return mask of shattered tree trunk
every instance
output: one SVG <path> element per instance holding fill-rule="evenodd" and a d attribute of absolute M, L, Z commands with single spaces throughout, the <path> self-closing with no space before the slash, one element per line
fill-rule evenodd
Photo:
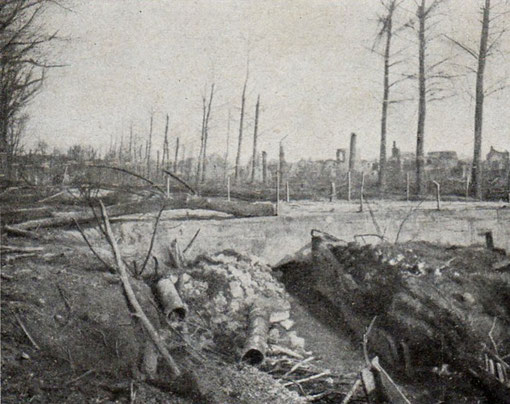
<path fill-rule="evenodd" d="M 488 49 L 488 44 L 490 17 L 490 9 L 491 7 L 490 0 L 485 0 L 485 5 L 483 9 L 482 32 L 481 31 L 480 48 L 478 54 L 478 66 L 476 80 L 475 110 L 474 125 L 474 148 L 472 174 L 472 184 L 475 198 L 479 199 L 483 199 L 482 184 L 482 163 L 481 159 L 482 137 L 483 110 L 485 93 L 484 92 L 484 75 Z"/>

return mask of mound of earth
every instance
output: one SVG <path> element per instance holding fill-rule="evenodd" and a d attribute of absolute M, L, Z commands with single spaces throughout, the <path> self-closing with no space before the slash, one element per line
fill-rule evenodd
<path fill-rule="evenodd" d="M 304 342 L 290 330 L 289 304 L 282 286 L 272 277 L 270 268 L 254 258 L 242 256 L 230 251 L 200 258 L 191 264 L 180 269 L 164 267 L 160 271 L 175 280 L 188 309 L 188 318 L 184 321 L 167 322 L 154 294 L 154 278 L 143 280 L 131 277 L 130 281 L 143 310 L 164 339 L 165 344 L 185 375 L 190 375 L 192 386 L 181 385 L 184 379 L 172 380 L 164 362 L 160 359 L 156 376 L 149 378 L 145 373 L 146 355 L 154 350 L 144 329 L 128 304 L 118 276 L 105 271 L 102 265 L 79 261 L 71 248 L 60 248 L 61 254 L 52 253 L 59 248 L 49 243 L 43 251 L 53 251 L 49 254 L 4 262 L 2 269 L 2 403 L 29 402 L 119 402 L 218 403 L 299 403 L 305 400 L 265 372 L 239 361 L 248 326 L 247 312 L 252 304 L 262 302 L 272 315 L 272 340 L 304 353 Z M 281 334 L 276 338 L 274 330 L 278 328 Z"/>
<path fill-rule="evenodd" d="M 510 368 L 504 358 L 510 351 L 510 273 L 495 269 L 503 259 L 501 252 L 473 247 L 456 247 L 436 245 L 422 242 L 412 242 L 395 245 L 391 244 L 367 245 L 343 242 L 323 233 L 315 232 L 312 238 L 314 288 L 330 299 L 340 310 L 352 331 L 361 341 L 371 321 L 374 325 L 368 338 L 368 349 L 382 358 L 389 368 L 405 371 L 409 375 L 422 368 L 440 368 L 448 363 L 455 369 L 487 385 L 492 392 L 509 392 L 505 375 Z M 486 378 L 487 361 L 492 361 L 494 367 L 502 368 Z M 498 384 L 497 379 L 504 382 Z"/>

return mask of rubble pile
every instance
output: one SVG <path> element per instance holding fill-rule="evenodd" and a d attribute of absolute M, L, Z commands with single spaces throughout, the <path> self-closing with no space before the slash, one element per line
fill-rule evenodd
<path fill-rule="evenodd" d="M 225 352 L 238 358 L 246 338 L 250 308 L 255 305 L 264 308 L 267 312 L 269 323 L 268 342 L 272 344 L 283 345 L 301 354 L 305 353 L 304 339 L 300 338 L 292 328 L 294 323 L 290 317 L 290 304 L 283 286 L 272 274 L 271 268 L 255 257 L 242 255 L 232 250 L 227 250 L 216 254 L 198 257 L 176 281 L 182 298 L 190 307 L 193 313 L 208 326 L 203 329 L 204 339 L 209 338 Z"/>

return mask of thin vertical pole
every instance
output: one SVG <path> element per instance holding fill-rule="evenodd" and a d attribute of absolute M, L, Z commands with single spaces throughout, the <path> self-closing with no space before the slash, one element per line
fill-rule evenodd
<path fill-rule="evenodd" d="M 330 202 L 334 201 L 336 198 L 336 186 L 334 182 L 331 182 L 331 187 Z"/>
<path fill-rule="evenodd" d="M 230 188 L 231 187 L 230 176 L 228 176 L 227 179 L 227 199 L 230 203 L 231 199 L 231 195 Z"/>
<path fill-rule="evenodd" d="M 351 171 L 348 171 L 347 176 L 347 187 L 348 185 L 347 194 L 347 200 L 350 201 L 351 201 Z"/>
<path fill-rule="evenodd" d="M 286 185 L 286 202 L 289 203 L 290 201 L 290 190 L 289 183 L 287 180 Z"/>
<path fill-rule="evenodd" d="M 364 186 L 365 176 L 363 171 L 362 174 L 360 190 L 360 212 L 363 212 L 363 207 L 364 209 L 363 202 Z"/>
<path fill-rule="evenodd" d="M 410 195 L 410 175 L 408 171 L 406 174 L 406 201 L 410 202 L 409 201 Z"/>
<path fill-rule="evenodd" d="M 280 212 L 279 213 L 280 207 L 280 175 L 279 171 L 277 171 L 276 176 L 276 215 L 278 216 Z"/>
<path fill-rule="evenodd" d="M 168 199 L 170 195 L 170 178 L 167 174 L 166 181 L 166 195 Z"/>
<path fill-rule="evenodd" d="M 469 196 L 470 179 L 470 177 L 468 174 L 466 177 L 465 194 L 466 200 Z"/>
<path fill-rule="evenodd" d="M 440 190 L 440 184 L 438 182 L 434 181 L 433 182 L 436 188 L 436 196 L 437 210 L 439 210 L 441 209 Z"/>

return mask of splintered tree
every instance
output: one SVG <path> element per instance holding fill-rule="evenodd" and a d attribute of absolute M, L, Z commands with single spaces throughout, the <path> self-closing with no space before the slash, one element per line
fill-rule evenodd
<path fill-rule="evenodd" d="M 252 162 L 251 171 L 251 183 L 255 182 L 256 163 L 257 159 L 257 146 L 258 126 L 259 116 L 260 98 L 260 94 L 257 99 L 255 114 L 255 123 L 254 127 L 253 144 Z"/>
<path fill-rule="evenodd" d="M 0 156 L 5 155 L 5 164 L 6 178 L 10 179 L 11 173 L 12 159 L 19 148 L 24 126 L 28 118 L 24 109 L 41 88 L 48 69 L 56 66 L 49 63 L 48 44 L 57 38 L 55 33 L 48 35 L 41 22 L 42 15 L 52 7 L 58 6 L 57 2 L 46 0 L 2 0 L 0 4 L 0 148 Z"/>
<path fill-rule="evenodd" d="M 205 167 L 206 151 L 208 136 L 208 126 L 210 115 L 212 102 L 214 94 L 214 84 L 212 84 L 211 89 L 208 105 L 205 96 L 202 97 L 202 121 L 201 136 L 200 147 L 197 165 L 197 173 L 196 180 L 197 184 L 205 181 Z"/>
<path fill-rule="evenodd" d="M 205 121 L 204 132 L 203 152 L 202 157 L 202 173 L 201 182 L 205 182 L 206 177 L 207 157 L 207 146 L 209 131 L 209 123 L 210 119 L 211 109 L 214 93 L 214 82 L 211 86 L 209 101 L 207 107 L 207 112 Z"/>
<path fill-rule="evenodd" d="M 392 45 L 393 37 L 400 31 L 409 26 L 409 22 L 395 29 L 394 19 L 396 10 L 402 2 L 402 0 L 380 0 L 384 10 L 384 14 L 378 17 L 380 28 L 375 42 L 372 51 L 376 52 L 379 41 L 384 41 L 384 50 L 380 54 L 384 61 L 383 88 L 382 113 L 381 116 L 381 133 L 378 183 L 380 191 L 384 191 L 386 181 L 387 139 L 387 132 L 388 110 L 390 104 L 398 101 L 390 101 L 390 91 L 393 86 L 406 79 L 406 77 L 400 78 L 390 82 L 390 69 L 397 64 L 401 63 L 403 60 L 394 60 L 397 55 L 401 53 L 400 50 L 392 55 Z"/>
<path fill-rule="evenodd" d="M 163 147 L 162 160 L 161 164 L 162 168 L 167 169 L 169 168 L 170 161 L 169 154 L 168 132 L 169 128 L 169 116 L 170 115 L 166 114 L 166 118 L 165 129 Z"/>
<path fill-rule="evenodd" d="M 226 180 L 228 173 L 228 163 L 229 153 L 230 133 L 230 129 L 231 113 L 229 108 L 228 113 L 227 129 L 226 144 L 224 162 L 224 181 Z"/>
<path fill-rule="evenodd" d="M 239 179 L 240 164 L 242 145 L 243 130 L 244 118 L 245 108 L 246 96 L 246 92 L 248 77 L 248 72 L 247 72 L 243 88 L 242 96 L 241 101 L 240 124 L 239 128 L 238 145 L 236 159 L 235 164 L 234 179 L 236 184 L 238 183 Z"/>
<path fill-rule="evenodd" d="M 418 25 L 417 33 L 418 35 L 418 112 L 417 135 L 416 148 L 416 195 L 421 195 L 424 187 L 424 174 L 425 158 L 424 154 L 425 124 L 426 119 L 427 103 L 430 102 L 444 99 L 451 96 L 440 82 L 446 80 L 451 80 L 454 76 L 443 70 L 443 66 L 450 58 L 446 57 L 432 64 L 428 63 L 428 57 L 427 50 L 433 37 L 429 36 L 430 28 L 437 24 L 429 24 L 430 19 L 434 16 L 437 9 L 444 0 L 432 0 L 429 5 L 427 0 L 421 0 L 418 6 L 416 14 Z"/>
<path fill-rule="evenodd" d="M 498 80 L 491 86 L 485 87 L 485 74 L 487 61 L 491 56 L 495 55 L 495 51 L 501 41 L 502 37 L 507 31 L 508 27 L 504 25 L 504 15 L 510 12 L 507 8 L 499 9 L 505 2 L 491 3 L 491 0 L 485 0 L 481 10 L 482 17 L 481 22 L 481 30 L 479 46 L 477 51 L 469 45 L 448 37 L 455 45 L 461 49 L 475 61 L 477 65 L 476 68 L 467 67 L 469 71 L 476 74 L 475 93 L 474 136 L 474 144 L 472 174 L 472 190 L 473 196 L 481 200 L 483 196 L 482 179 L 482 134 L 484 103 L 486 97 L 499 91 L 506 87 L 505 80 Z"/>

